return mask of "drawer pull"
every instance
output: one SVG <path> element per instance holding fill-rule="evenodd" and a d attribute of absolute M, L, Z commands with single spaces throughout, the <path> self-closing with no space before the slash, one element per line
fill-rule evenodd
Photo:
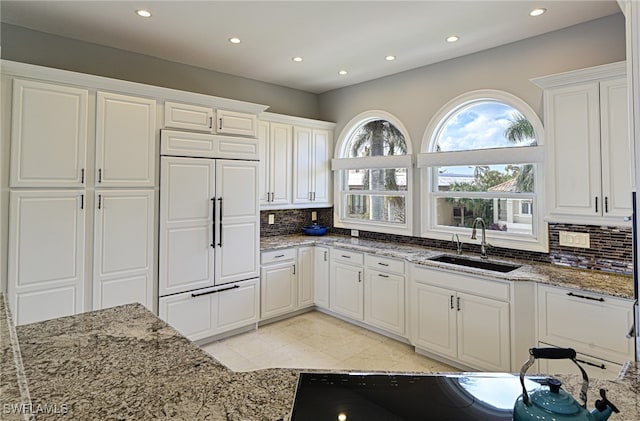
<path fill-rule="evenodd" d="M 604 370 L 606 370 L 606 366 L 603 364 L 598 364 L 587 361 L 576 359 L 577 362 L 593 367 L 598 368 Z"/>
<path fill-rule="evenodd" d="M 601 297 L 598 298 L 586 296 L 585 295 L 575 294 L 572 292 L 568 292 L 567 295 L 570 296 L 574 297 L 579 298 L 596 301 L 603 302 L 605 301 L 605 299 Z"/>
<path fill-rule="evenodd" d="M 241 287 L 239 285 L 235 285 L 230 287 L 216 290 L 199 293 L 191 293 L 192 297 L 196 297 L 205 295 L 217 293 L 234 289 L 239 288 Z"/>
<path fill-rule="evenodd" d="M 378 266 L 379 265 L 387 267 L 389 266 L 389 264 L 381 262 L 378 262 Z"/>
<path fill-rule="evenodd" d="M 351 257 L 352 256 L 345 255 L 341 255 L 341 257 L 350 259 Z"/>
<path fill-rule="evenodd" d="M 378 275 L 379 277 L 388 278 L 389 278 L 389 275 L 384 274 L 380 273 Z"/>
<path fill-rule="evenodd" d="M 281 258 L 285 256 L 284 254 L 279 254 L 281 255 L 275 255 L 274 258 Z"/>

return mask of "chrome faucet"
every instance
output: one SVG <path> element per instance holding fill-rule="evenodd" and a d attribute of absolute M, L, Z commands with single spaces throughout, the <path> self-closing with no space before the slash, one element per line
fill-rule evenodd
<path fill-rule="evenodd" d="M 476 240 L 476 235 L 477 225 L 481 222 L 482 235 L 481 244 L 481 259 L 488 259 L 488 256 L 486 252 L 486 246 L 489 245 L 486 241 L 486 223 L 481 217 L 477 217 L 474 221 L 472 227 L 472 233 L 470 238 Z"/>
<path fill-rule="evenodd" d="M 456 251 L 457 255 L 461 255 L 463 254 L 462 245 L 463 245 L 459 238 L 458 234 L 453 234 L 452 237 L 452 242 L 455 242 L 456 244 Z"/>

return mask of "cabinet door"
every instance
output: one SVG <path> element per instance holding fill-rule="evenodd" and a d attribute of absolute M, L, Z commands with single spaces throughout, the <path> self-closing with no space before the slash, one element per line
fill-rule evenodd
<path fill-rule="evenodd" d="M 362 267 L 336 262 L 331 262 L 330 293 L 330 309 L 353 319 L 362 321 L 364 317 L 363 311 L 364 303 L 363 271 Z"/>
<path fill-rule="evenodd" d="M 271 143 L 269 160 L 270 164 L 271 195 L 270 204 L 275 205 L 285 205 L 291 203 L 292 167 L 293 152 L 292 151 L 292 126 L 284 124 L 274 123 L 270 123 L 270 135 Z"/>
<path fill-rule="evenodd" d="M 616 380 L 623 366 L 620 364 L 616 364 L 608 361 L 602 360 L 583 354 L 576 353 L 576 360 L 586 372 L 589 379 L 595 379 Z M 568 374 L 579 375 L 580 371 L 572 361 L 567 359 L 557 360 L 539 359 L 540 373 Z M 553 347 L 547 344 L 539 343 L 539 347 Z"/>
<path fill-rule="evenodd" d="M 293 203 L 308 203 L 312 201 L 311 188 L 311 174 L 313 162 L 312 160 L 313 148 L 313 132 L 311 128 L 294 127 L 294 152 L 293 175 Z"/>
<path fill-rule="evenodd" d="M 600 125 L 599 84 L 593 83 L 550 89 L 547 93 L 547 131 L 551 161 L 548 166 L 550 201 L 550 209 L 552 213 L 576 216 L 593 216 L 601 214 L 603 205 L 601 197 L 600 138 Z"/>
<path fill-rule="evenodd" d="M 11 164 L 10 183 L 12 187 L 78 187 L 84 185 L 86 162 L 88 109 L 88 90 L 37 82 L 14 79 L 13 88 L 11 139 Z"/>
<path fill-rule="evenodd" d="M 330 132 L 326 130 L 313 129 L 313 161 L 311 187 L 312 193 L 312 198 L 314 202 L 332 202 L 330 187 L 331 173 L 329 163 L 331 155 L 331 147 L 332 141 Z"/>
<path fill-rule="evenodd" d="M 120 95 L 111 93 L 97 92 L 96 148 L 96 182 L 99 187 L 149 187 L 155 184 L 156 100 Z"/>
<path fill-rule="evenodd" d="M 260 293 L 259 278 L 235 284 L 233 287 L 225 288 L 221 288 L 218 297 L 216 320 L 216 327 L 217 333 L 221 333 L 253 324 L 258 322 L 260 314 Z"/>
<path fill-rule="evenodd" d="M 79 313 L 85 310 L 84 303 L 85 219 L 85 196 L 83 191 L 11 191 L 10 196 L 8 272 L 8 294 L 16 324 L 25 324 Z"/>
<path fill-rule="evenodd" d="M 329 247 L 314 246 L 314 262 L 313 266 L 314 276 L 314 303 L 319 307 L 327 309 L 330 307 L 329 278 L 330 280 Z"/>
<path fill-rule="evenodd" d="M 243 136 L 256 137 L 257 135 L 257 117 L 252 114 L 231 111 L 218 109 L 216 112 L 217 120 L 216 132 L 220 134 L 227 134 Z"/>
<path fill-rule="evenodd" d="M 213 109 L 211 108 L 197 105 L 178 103 L 167 101 L 165 103 L 165 116 L 164 127 L 182 129 L 212 133 L 213 131 Z"/>
<path fill-rule="evenodd" d="M 96 192 L 95 202 L 96 210 L 94 236 L 94 273 L 93 306 L 94 310 L 136 302 L 144 305 L 153 312 L 153 280 L 154 222 L 154 190 L 104 190 Z"/>
<path fill-rule="evenodd" d="M 397 334 L 401 336 L 405 336 L 405 278 L 403 276 L 367 269 L 365 272 L 365 283 L 364 287 L 365 295 L 365 322 Z"/>
<path fill-rule="evenodd" d="M 458 356 L 458 360 L 471 367 L 489 371 L 510 371 L 510 360 L 509 307 L 508 303 L 462 293 L 458 293 L 456 299 Z"/>
<path fill-rule="evenodd" d="M 260 176 L 259 191 L 259 198 L 260 206 L 270 205 L 272 185 L 271 187 L 271 172 L 270 151 L 271 147 L 270 134 L 270 122 L 259 121 L 258 124 L 259 160 L 259 172 Z"/>
<path fill-rule="evenodd" d="M 603 215 L 621 219 L 630 215 L 632 211 L 631 196 L 632 160 L 628 128 L 628 117 L 627 84 L 625 78 L 600 82 L 601 117 L 602 182 L 603 194 Z"/>
<path fill-rule="evenodd" d="M 187 292 L 164 297 L 160 297 L 158 313 L 159 317 L 170 325 L 187 338 L 194 341 L 211 337 L 217 333 L 216 309 L 217 297 L 215 294 L 202 295 L 194 297 L 192 292 Z"/>
<path fill-rule="evenodd" d="M 298 248 L 297 253 L 298 298 L 297 303 L 297 307 L 300 308 L 311 306 L 314 304 L 314 261 L 315 259 L 314 246 L 302 247 Z"/>
<path fill-rule="evenodd" d="M 290 262 L 265 266 L 261 269 L 261 318 L 265 319 L 294 311 L 297 307 L 297 290 L 296 286 L 297 278 L 294 272 L 294 268 L 295 262 Z"/>
<path fill-rule="evenodd" d="M 216 207 L 218 226 L 216 230 L 216 284 L 220 284 L 245 280 L 258 277 L 260 273 L 259 258 L 259 231 L 258 176 L 259 170 L 257 161 L 246 161 L 217 160 L 216 165 L 216 189 L 217 203 Z"/>
<path fill-rule="evenodd" d="M 159 296 L 166 295 L 214 285 L 214 221 L 213 217 L 215 190 L 215 160 L 206 159 L 171 157 L 161 157 L 159 254 Z"/>
<path fill-rule="evenodd" d="M 416 283 L 414 292 L 412 296 L 412 320 L 415 324 L 413 328 L 413 341 L 416 346 L 431 351 L 453 358 L 457 358 L 456 316 L 455 305 L 456 297 L 455 292 L 437 287 Z"/>

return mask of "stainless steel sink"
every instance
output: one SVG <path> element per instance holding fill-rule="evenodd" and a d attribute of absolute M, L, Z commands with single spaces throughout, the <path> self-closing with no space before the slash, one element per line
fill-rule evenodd
<path fill-rule="evenodd" d="M 520 266 L 512 264 L 485 260 L 477 260 L 458 256 L 443 254 L 445 255 L 439 255 L 428 259 L 428 260 L 437 262 L 444 263 L 487 270 L 503 273 L 507 273 L 519 268 Z"/>

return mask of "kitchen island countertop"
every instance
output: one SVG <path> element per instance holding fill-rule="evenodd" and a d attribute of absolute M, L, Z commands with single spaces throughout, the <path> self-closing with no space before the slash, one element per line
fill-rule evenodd
<path fill-rule="evenodd" d="M 132 304 L 16 327 L 24 367 L 7 372 L 14 360 L 9 360 L 3 351 L 1 390 L 6 390 L 17 374 L 22 372 L 29 388 L 30 400 L 23 403 L 34 412 L 35 420 L 87 420 L 104 419 L 137 420 L 157 419 L 270 421 L 287 420 L 293 400 L 299 369 L 272 369 L 238 373 L 228 369 L 139 304 Z M 621 381 L 592 380 L 589 392 L 590 408 L 600 386 L 608 390 L 608 396 L 622 411 L 613 416 L 612 421 L 640 420 L 638 373 L 634 366 Z M 10 418 L 16 394 L 2 397 L 2 415 L 8 419 L 30 419 L 18 417 Z M 578 376 L 561 376 L 568 391 L 573 391 L 580 383 Z M 0 315 L 0 322 L 6 324 L 10 321 L 5 310 Z"/>
<path fill-rule="evenodd" d="M 512 281 L 529 281 L 575 289 L 629 299 L 633 299 L 633 281 L 632 276 L 612 273 L 602 271 L 577 269 L 553 264 L 502 258 L 488 258 L 492 261 L 512 263 L 522 265 L 519 269 L 506 273 L 502 273 L 480 269 L 435 262 L 428 259 L 443 254 L 455 254 L 452 251 L 400 243 L 362 239 L 337 235 L 315 236 L 307 236 L 300 234 L 283 236 L 261 237 L 261 250 L 265 251 L 300 246 L 320 245 L 337 247 L 405 260 L 410 263 L 442 268 L 500 279 Z M 463 257 L 479 258 L 479 256 L 466 252 Z"/>

